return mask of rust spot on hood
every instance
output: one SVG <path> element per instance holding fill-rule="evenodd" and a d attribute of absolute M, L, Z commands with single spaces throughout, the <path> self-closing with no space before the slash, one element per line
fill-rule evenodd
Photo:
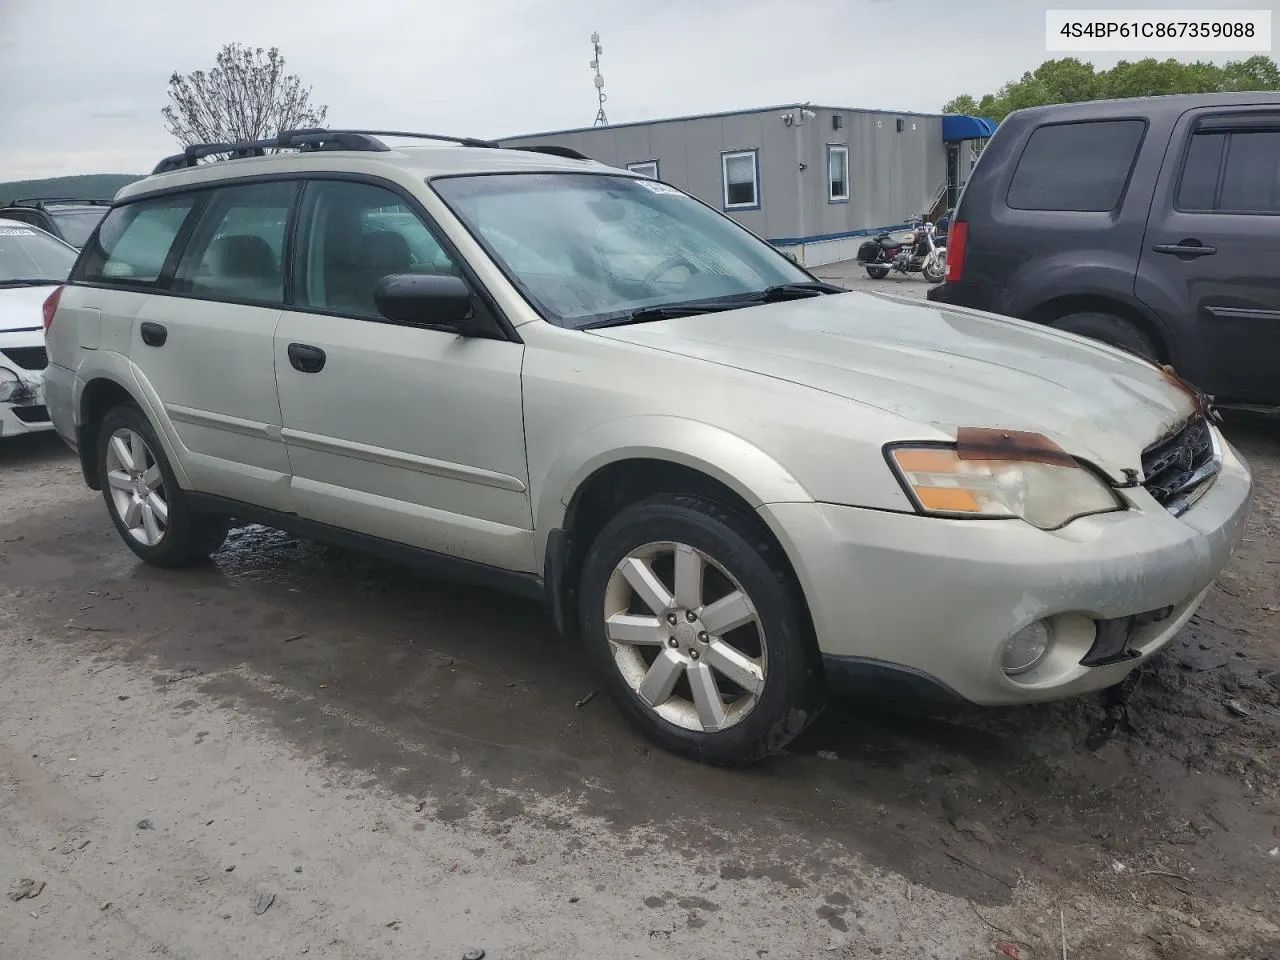
<path fill-rule="evenodd" d="M 962 427 L 957 430 L 957 455 L 962 460 L 1033 462 L 1076 468 L 1077 463 L 1069 454 L 1054 442 L 1037 433 L 989 428 Z"/>
<path fill-rule="evenodd" d="M 1159 366 L 1161 373 L 1168 382 L 1191 397 L 1197 412 L 1213 423 L 1222 423 L 1222 418 L 1214 404 L 1213 398 L 1180 377 L 1171 366 L 1166 364 Z"/>

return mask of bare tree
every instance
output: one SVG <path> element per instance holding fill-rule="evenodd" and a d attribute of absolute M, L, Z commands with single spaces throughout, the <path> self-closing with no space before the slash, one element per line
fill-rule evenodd
<path fill-rule="evenodd" d="M 297 75 L 285 73 L 285 60 L 276 47 L 265 50 L 233 43 L 225 45 L 217 54 L 215 66 L 207 72 L 198 70 L 185 75 L 176 72 L 171 75 L 168 87 L 169 104 L 162 109 L 167 129 L 184 147 L 192 144 L 249 141 L 272 137 L 283 130 L 322 126 L 329 107 L 311 104 L 311 87 L 304 87 Z"/>

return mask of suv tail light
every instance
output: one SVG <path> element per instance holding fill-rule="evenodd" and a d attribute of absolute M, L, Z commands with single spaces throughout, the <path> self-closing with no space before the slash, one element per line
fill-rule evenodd
<path fill-rule="evenodd" d="M 963 278 L 967 241 L 967 222 L 953 220 L 949 227 L 947 241 L 947 268 L 945 281 L 949 283 L 960 282 Z"/>
<path fill-rule="evenodd" d="M 65 288 L 60 286 L 53 291 L 45 301 L 43 305 L 43 326 L 46 334 L 50 328 L 60 301 L 60 298 Z"/>

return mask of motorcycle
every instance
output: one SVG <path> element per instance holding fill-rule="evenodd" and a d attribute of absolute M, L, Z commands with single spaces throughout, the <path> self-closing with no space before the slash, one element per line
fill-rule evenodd
<path fill-rule="evenodd" d="M 905 274 L 921 273 L 927 282 L 940 283 L 946 275 L 946 247 L 937 241 L 935 225 L 919 217 L 912 217 L 907 221 L 913 230 L 901 239 L 895 239 L 887 232 L 863 243 L 858 252 L 857 261 L 865 267 L 869 277 L 877 280 L 886 278 L 892 270 Z"/>

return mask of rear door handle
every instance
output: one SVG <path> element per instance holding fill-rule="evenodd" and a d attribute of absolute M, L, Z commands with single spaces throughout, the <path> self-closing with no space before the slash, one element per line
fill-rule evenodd
<path fill-rule="evenodd" d="M 1152 250 L 1157 253 L 1172 255 L 1181 259 L 1190 260 L 1203 256 L 1216 254 L 1216 247 L 1204 245 L 1196 239 L 1182 239 L 1177 244 L 1159 244 L 1153 245 Z"/>
<path fill-rule="evenodd" d="M 160 347 L 164 345 L 167 339 L 167 328 L 161 324 L 147 321 L 140 324 L 140 335 L 142 340 L 146 345 L 154 347 Z"/>
<path fill-rule="evenodd" d="M 290 343 L 287 349 L 289 360 L 294 369 L 304 373 L 316 373 L 322 370 L 326 361 L 326 354 L 324 350 L 314 346 L 298 343 Z"/>

